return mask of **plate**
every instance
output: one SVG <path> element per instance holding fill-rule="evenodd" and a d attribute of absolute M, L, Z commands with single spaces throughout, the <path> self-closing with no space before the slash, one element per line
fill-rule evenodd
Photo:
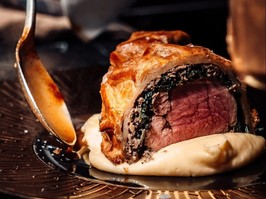
<path fill-rule="evenodd" d="M 103 199 L 108 198 L 145 198 L 149 199 L 156 198 L 164 199 L 169 198 L 213 198 L 265 198 L 266 194 L 266 155 L 265 155 L 252 164 L 244 168 L 231 172 L 219 175 L 204 177 L 189 178 L 167 177 L 144 177 L 116 175 L 99 171 L 89 167 L 83 161 L 70 161 L 51 156 L 51 147 L 56 147 L 60 142 L 46 132 L 41 125 L 35 118 L 28 106 L 21 91 L 18 81 L 14 80 L 0 82 L 0 192 L 4 195 L 8 195 L 26 198 L 36 197 L 41 198 L 99 198 Z M 54 72 L 52 76 L 57 83 L 65 98 L 66 103 L 70 110 L 76 128 L 79 129 L 89 116 L 100 111 L 100 101 L 99 88 L 102 76 L 106 71 L 107 67 L 86 67 L 88 68 L 72 69 Z"/>

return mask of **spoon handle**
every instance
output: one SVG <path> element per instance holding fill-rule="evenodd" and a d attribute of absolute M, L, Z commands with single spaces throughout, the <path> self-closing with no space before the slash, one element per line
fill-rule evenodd
<path fill-rule="evenodd" d="M 36 0 L 27 0 L 26 9 L 26 16 L 25 20 L 24 29 L 25 31 L 25 28 L 31 30 L 34 35 L 35 30 L 36 14 Z"/>

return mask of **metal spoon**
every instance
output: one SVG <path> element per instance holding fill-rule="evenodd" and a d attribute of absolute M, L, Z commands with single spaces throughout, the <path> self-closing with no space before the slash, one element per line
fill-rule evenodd
<path fill-rule="evenodd" d="M 36 16 L 36 0 L 27 0 L 26 17 L 25 23 L 22 35 L 19 40 L 16 47 L 16 60 L 15 67 L 17 71 L 19 80 L 22 87 L 22 90 L 31 109 L 40 122 L 47 130 L 49 132 L 55 135 L 68 145 L 73 146 L 76 141 L 76 133 L 73 126 L 69 112 L 64 101 L 63 96 L 43 65 L 36 51 L 34 43 Z"/>

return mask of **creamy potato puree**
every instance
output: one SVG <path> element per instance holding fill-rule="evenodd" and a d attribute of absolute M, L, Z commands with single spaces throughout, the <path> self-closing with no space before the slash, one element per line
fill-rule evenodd
<path fill-rule="evenodd" d="M 119 165 L 115 165 L 105 157 L 105 156 L 101 151 L 100 145 L 102 140 L 101 133 L 98 131 L 99 127 L 99 122 L 98 120 L 99 114 L 95 114 L 86 122 L 82 128 L 84 134 L 84 138 L 88 145 L 90 151 L 89 154 L 89 161 L 92 166 L 100 170 L 118 174 L 139 175 L 166 176 L 202 176 L 215 174 L 235 169 L 241 167 L 250 163 L 263 153 L 265 149 L 265 140 L 263 137 L 245 133 L 230 133 L 218 134 L 195 138 L 170 145 L 153 154 L 152 159 L 146 162 L 140 160 L 137 162 L 132 164 L 124 163 Z"/>

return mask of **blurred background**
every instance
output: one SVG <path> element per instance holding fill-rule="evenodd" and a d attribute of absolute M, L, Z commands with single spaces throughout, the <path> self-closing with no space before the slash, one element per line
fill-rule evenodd
<path fill-rule="evenodd" d="M 173 30 L 180 29 L 190 34 L 194 44 L 204 46 L 211 49 L 216 53 L 228 57 L 225 38 L 226 36 L 226 25 L 228 13 L 228 0 L 133 0 L 122 8 L 115 14 L 117 15 L 110 20 L 107 28 L 99 33 L 92 39 L 87 39 L 77 34 L 83 28 L 76 24 L 72 24 L 65 15 L 66 14 L 59 0 L 37 0 L 37 9 L 38 13 L 37 18 L 36 41 L 37 49 L 45 66 L 50 70 L 56 69 L 57 70 L 76 67 L 85 67 L 105 65 L 109 65 L 109 54 L 115 47 L 120 42 L 128 38 L 132 31 L 141 30 Z M 20 36 L 24 25 L 26 0 L 0 0 L 0 80 L 8 78 L 15 78 L 15 73 L 13 66 L 15 61 L 14 57 L 15 47 L 16 43 Z M 74 13 L 79 16 L 82 14 L 78 9 Z M 81 16 L 86 20 L 90 19 L 86 16 Z M 76 2 L 74 0 L 69 1 Z"/>

